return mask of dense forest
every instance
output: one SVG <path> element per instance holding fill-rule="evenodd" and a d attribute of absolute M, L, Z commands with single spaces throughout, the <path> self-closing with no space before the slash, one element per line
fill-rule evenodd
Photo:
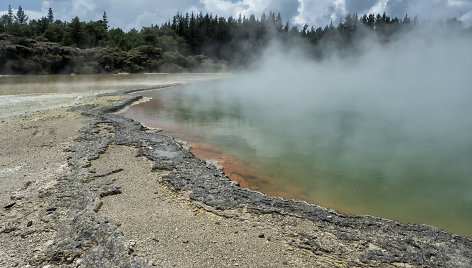
<path fill-rule="evenodd" d="M 420 21 L 416 18 L 410 19 L 407 14 L 404 18 L 392 18 L 384 14 L 358 16 L 357 14 L 349 14 L 336 25 L 331 22 L 328 26 L 316 28 L 308 25 L 298 27 L 283 20 L 281 16 L 272 12 L 257 19 L 254 15 L 225 18 L 210 14 L 177 14 L 169 21 L 161 25 L 152 25 L 139 30 L 135 29 L 126 32 L 119 28 L 110 29 L 106 11 L 101 20 L 85 22 L 76 17 L 69 21 L 55 20 L 53 11 L 50 7 L 47 15 L 37 20 L 28 18 L 20 5 L 15 13 L 9 5 L 8 12 L 0 17 L 0 73 L 9 74 L 86 73 L 129 72 L 217 71 L 244 66 L 252 61 L 273 40 L 278 40 L 287 47 L 296 42 L 303 42 L 309 45 L 309 56 L 318 59 L 323 58 L 327 52 L 324 48 L 329 47 L 339 51 L 348 51 L 365 36 L 371 35 L 381 42 L 388 42 L 395 39 L 396 34 L 413 29 L 419 25 L 437 28 L 444 31 L 457 30 L 471 35 L 471 28 L 465 28 L 460 21 L 453 19 L 442 22 Z"/>

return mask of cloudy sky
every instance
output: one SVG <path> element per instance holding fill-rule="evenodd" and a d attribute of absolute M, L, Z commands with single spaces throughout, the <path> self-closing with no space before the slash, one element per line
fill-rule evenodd
<path fill-rule="evenodd" d="M 107 12 L 110 25 L 114 27 L 119 27 L 127 30 L 153 24 L 160 24 L 171 19 L 175 13 L 197 12 L 210 13 L 225 17 L 232 16 L 236 17 L 240 14 L 248 16 L 252 14 L 258 16 L 263 12 L 275 11 L 281 13 L 285 22 L 288 18 L 291 23 L 313 25 L 317 27 L 326 25 L 332 20 L 336 23 L 348 13 L 358 13 L 358 14 L 387 12 L 390 16 L 403 18 L 407 14 L 411 17 L 417 15 L 421 18 L 444 19 L 456 17 L 468 25 L 472 25 L 472 0 L 22 0 L 0 0 L 0 9 L 3 15 L 10 4 L 14 10 L 21 5 L 27 12 L 30 18 L 38 18 L 47 14 L 47 9 L 51 6 L 57 19 L 70 21 L 72 17 L 77 16 L 82 20 L 96 20 L 101 19 L 103 12 Z"/>

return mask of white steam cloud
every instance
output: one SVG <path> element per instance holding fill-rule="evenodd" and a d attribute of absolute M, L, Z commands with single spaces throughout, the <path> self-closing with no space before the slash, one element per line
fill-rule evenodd
<path fill-rule="evenodd" d="M 324 50 L 327 56 L 318 62 L 309 57 L 312 47 L 290 43 L 291 47 L 274 43 L 249 70 L 214 84 L 193 85 L 188 87 L 156 93 L 157 106 L 152 106 L 152 111 L 142 113 L 146 118 L 167 123 L 173 120 L 183 128 L 181 133 L 197 136 L 197 140 L 209 143 L 235 154 L 251 167 L 261 171 L 270 183 L 281 189 L 302 189 L 304 199 L 320 202 L 324 199 L 331 200 L 342 207 L 348 207 L 358 212 L 393 218 L 407 222 L 429 223 L 456 232 L 470 235 L 472 200 L 472 135 L 472 105 L 472 77 L 470 73 L 472 58 L 471 35 L 443 28 L 439 31 L 419 27 L 414 31 L 394 36 L 395 40 L 385 43 L 374 38 L 361 40 L 351 54 L 337 51 L 326 44 Z"/>
<path fill-rule="evenodd" d="M 388 215 L 387 211 L 400 208 L 413 214 L 423 213 L 424 221 L 441 213 L 467 214 L 467 210 L 472 208 L 472 199 L 470 193 L 472 186 L 470 162 L 472 158 L 472 122 L 469 117 L 472 112 L 472 77 L 470 73 L 472 58 L 472 38 L 456 33 L 443 34 L 427 28 L 403 35 L 389 44 L 381 44 L 373 40 L 365 40 L 357 51 L 362 53 L 347 57 L 342 57 L 333 52 L 331 57 L 318 62 L 307 59 L 306 52 L 299 48 L 293 50 L 272 46 L 252 70 L 218 86 L 226 93 L 219 92 L 218 101 L 240 105 L 238 110 L 259 129 L 252 133 L 244 133 L 252 130 L 247 128 L 241 133 L 261 157 L 295 158 L 300 162 L 307 161 L 304 155 L 308 155 L 317 171 L 313 181 L 317 189 L 335 189 L 342 187 L 338 194 L 343 198 L 352 195 L 365 198 L 366 204 L 357 204 L 361 207 L 375 201 L 379 203 L 378 213 L 385 216 L 398 217 L 398 215 Z M 319 178 L 334 172 L 349 174 L 350 182 L 335 180 L 336 176 L 325 182 L 326 187 L 320 186 Z M 449 226 L 471 224 L 472 218 L 465 216 Z M 374 201 L 368 198 L 372 193 L 383 195 L 383 199 Z M 295 185 L 306 183 L 290 175 Z M 309 177 L 314 171 L 309 168 L 303 174 Z M 432 200 L 432 195 L 436 195 L 437 201 Z"/>
<path fill-rule="evenodd" d="M 321 62 L 307 60 L 304 52 L 297 49 L 291 50 L 281 49 L 276 45 L 272 46 L 250 72 L 239 76 L 223 87 L 232 88 L 228 92 L 236 93 L 241 103 L 251 103 L 258 107 L 256 117 L 266 118 L 270 117 L 283 119 L 273 123 L 279 127 L 282 122 L 287 128 L 282 127 L 281 132 L 291 132 L 290 125 L 297 120 L 305 120 L 306 129 L 293 131 L 309 133 L 324 137 L 327 144 L 317 144 L 341 148 L 338 160 L 371 157 L 376 161 L 377 154 L 386 154 L 398 160 L 402 159 L 427 157 L 432 168 L 440 161 L 457 157 L 464 150 L 464 146 L 472 146 L 472 121 L 468 118 L 472 111 L 470 103 L 472 99 L 472 77 L 470 73 L 472 54 L 470 47 L 472 39 L 455 34 L 442 34 L 428 30 L 419 30 L 402 36 L 396 41 L 382 45 L 373 40 L 367 40 L 361 43 L 360 54 L 347 57 L 338 57 L 336 53 Z M 433 152 L 449 156 L 432 161 L 428 154 Z M 412 153 L 407 146 L 418 146 L 423 148 Z M 386 161 L 378 164 L 388 169 L 388 165 L 398 163 Z M 377 151 L 381 146 L 390 152 Z M 455 158 L 455 164 L 462 160 Z M 391 138 L 387 142 L 383 138 Z"/>

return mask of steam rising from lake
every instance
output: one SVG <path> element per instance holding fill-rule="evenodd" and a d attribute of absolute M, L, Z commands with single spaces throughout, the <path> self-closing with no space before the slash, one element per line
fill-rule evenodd
<path fill-rule="evenodd" d="M 359 169 L 368 164 L 365 170 L 375 170 L 386 180 L 420 171 L 426 178 L 430 174 L 443 174 L 444 179 L 454 177 L 450 172 L 457 172 L 458 179 L 466 178 L 471 186 L 472 175 L 464 173 L 470 163 L 472 151 L 472 121 L 469 117 L 472 113 L 472 81 L 471 70 L 472 60 L 471 39 L 454 34 L 439 37 L 429 32 L 415 32 L 404 36 L 397 41 L 386 45 L 380 45 L 371 41 L 363 43 L 363 54 L 341 59 L 335 55 L 319 63 L 303 58 L 303 54 L 289 50 L 281 51 L 275 46 L 269 49 L 261 61 L 250 71 L 222 84 L 228 98 L 242 104 L 242 110 L 248 112 L 254 118 L 278 133 L 307 138 L 308 144 L 300 144 L 299 150 L 304 151 L 308 145 L 313 154 L 318 154 L 313 148 L 323 148 L 323 154 L 328 153 L 333 164 Z M 402 174 L 391 174 L 399 164 L 403 166 Z M 471 195 L 464 192 L 464 198 L 471 199 Z M 413 167 L 418 161 L 422 167 Z M 444 165 L 450 166 L 445 173 Z"/>
<path fill-rule="evenodd" d="M 440 35 L 430 31 L 422 30 L 403 35 L 394 42 L 382 44 L 373 40 L 366 40 L 354 50 L 359 54 L 339 57 L 334 50 L 329 57 L 317 62 L 306 57 L 308 53 L 299 47 L 288 49 L 275 44 L 247 71 L 213 85 L 204 84 L 199 88 L 170 91 L 160 96 L 162 103 L 173 102 L 170 113 L 176 121 L 200 125 L 197 131 L 202 137 L 213 135 L 218 143 L 231 143 L 236 152 L 247 148 L 243 157 L 254 163 L 263 160 L 259 167 L 282 186 L 295 185 L 304 191 L 310 200 L 331 200 L 358 213 L 366 213 L 398 219 L 407 222 L 430 223 L 459 233 L 472 235 L 472 164 L 472 80 L 471 65 L 472 61 L 471 38 L 454 33 Z"/>

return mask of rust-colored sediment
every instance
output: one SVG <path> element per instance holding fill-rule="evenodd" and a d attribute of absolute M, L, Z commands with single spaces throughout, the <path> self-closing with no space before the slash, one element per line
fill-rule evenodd
<path fill-rule="evenodd" d="M 236 181 L 243 187 L 255 190 L 258 190 L 256 185 L 252 185 L 249 181 L 251 180 L 253 181 L 259 179 L 254 175 L 249 173 L 244 164 L 239 161 L 235 158 L 230 155 L 226 154 L 219 150 L 215 148 L 205 144 L 196 142 L 191 142 L 192 146 L 190 151 L 196 156 L 200 158 L 208 160 L 210 159 L 217 160 L 223 167 L 225 173 L 231 180 Z"/>
<path fill-rule="evenodd" d="M 322 205 L 346 214 L 357 214 L 356 211 L 338 204 L 329 200 L 314 199 L 309 194 L 294 186 L 281 186 L 271 183 L 259 175 L 255 171 L 248 169 L 247 164 L 245 164 L 238 159 L 216 148 L 206 144 L 197 142 L 191 142 L 192 146 L 190 151 L 197 157 L 207 160 L 217 160 L 223 167 L 224 172 L 231 180 L 236 181 L 243 187 L 248 189 L 260 191 L 273 196 L 277 196 L 288 199 L 298 199 Z"/>

